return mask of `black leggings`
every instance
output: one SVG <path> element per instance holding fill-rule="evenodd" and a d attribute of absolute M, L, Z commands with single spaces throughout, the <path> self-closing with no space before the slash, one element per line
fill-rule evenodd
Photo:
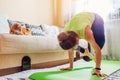
<path fill-rule="evenodd" d="M 104 28 L 104 22 L 102 18 L 100 18 L 102 17 L 97 14 L 95 14 L 94 13 L 95 19 L 92 25 L 91 29 L 93 33 L 96 43 L 98 44 L 101 49 L 103 48 L 105 41 Z"/>
<path fill-rule="evenodd" d="M 96 42 L 100 48 L 101 50 L 103 48 L 105 41 L 104 28 L 104 22 L 102 18 L 101 19 L 101 15 L 100 17 L 99 15 L 94 13 L 95 19 L 92 25 L 91 29 L 92 31 Z M 80 48 L 80 52 L 84 53 L 84 48 L 80 47 L 78 48 Z M 88 45 L 89 51 L 92 51 L 90 49 L 90 45 Z"/>

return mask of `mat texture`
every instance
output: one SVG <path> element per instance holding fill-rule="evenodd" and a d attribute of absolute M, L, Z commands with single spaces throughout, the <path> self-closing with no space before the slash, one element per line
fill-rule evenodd
<path fill-rule="evenodd" d="M 109 79 L 107 78 L 111 76 L 109 76 L 105 78 L 98 77 L 95 75 L 91 75 L 94 70 L 95 64 L 93 61 L 89 62 L 79 62 L 78 60 L 78 62 L 74 64 L 74 69 L 70 71 L 64 71 L 56 70 L 52 71 L 40 72 L 34 73 L 28 77 L 33 80 L 120 80 L 120 76 L 119 78 L 118 76 L 119 79 L 111 78 L 113 79 Z M 120 69 L 120 61 L 112 61 L 102 60 L 102 63 L 101 68 L 102 68 L 101 72 L 103 72 L 109 75 L 110 75 L 114 72 Z"/>

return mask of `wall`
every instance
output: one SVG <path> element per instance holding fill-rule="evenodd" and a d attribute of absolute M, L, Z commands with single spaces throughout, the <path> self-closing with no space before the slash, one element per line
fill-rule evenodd
<path fill-rule="evenodd" d="M 53 18 L 53 13 L 51 12 L 53 12 L 52 8 L 53 10 L 52 6 L 53 8 L 52 4 L 53 6 L 52 2 L 53 4 L 52 0 L 0 0 L 0 13 L 5 14 L 6 14 L 11 18 L 9 19 L 16 20 L 27 22 L 34 24 L 47 24 L 51 25 L 53 23 L 52 16 Z"/>

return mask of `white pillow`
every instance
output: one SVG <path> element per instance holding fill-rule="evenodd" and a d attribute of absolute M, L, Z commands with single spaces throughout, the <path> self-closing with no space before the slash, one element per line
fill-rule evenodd
<path fill-rule="evenodd" d="M 54 26 L 45 25 L 47 24 L 43 24 L 40 26 L 42 26 L 44 33 L 45 31 L 46 36 L 57 36 L 59 33 L 59 28 L 58 27 L 53 25 Z"/>
<path fill-rule="evenodd" d="M 8 16 L 7 15 L 1 14 L 0 15 L 0 33 L 9 33 L 10 28 L 9 27 L 8 20 L 7 22 Z"/>

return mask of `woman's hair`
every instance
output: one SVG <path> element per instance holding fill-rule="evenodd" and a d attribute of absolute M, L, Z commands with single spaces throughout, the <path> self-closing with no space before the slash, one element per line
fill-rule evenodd
<path fill-rule="evenodd" d="M 73 31 L 66 31 L 68 32 L 63 32 L 58 35 L 58 38 L 60 46 L 65 50 L 67 50 L 73 47 L 77 44 L 77 40 L 75 39 L 79 36 Z"/>

